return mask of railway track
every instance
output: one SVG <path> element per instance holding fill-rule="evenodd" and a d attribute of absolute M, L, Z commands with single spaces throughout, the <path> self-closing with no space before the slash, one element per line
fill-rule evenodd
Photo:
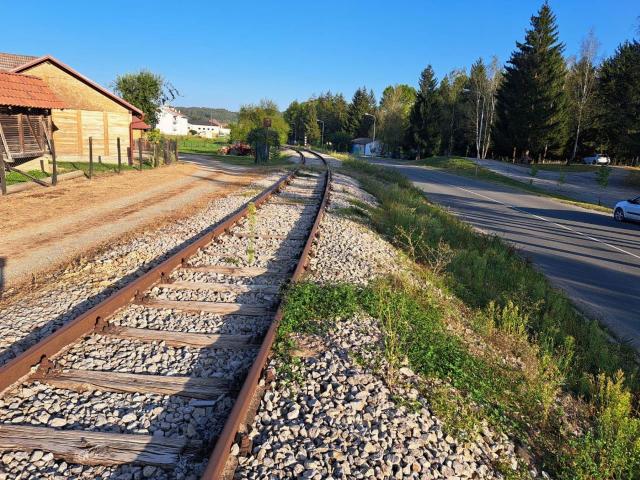
<path fill-rule="evenodd" d="M 298 150 L 303 165 L 310 157 L 327 167 L 324 172 L 298 170 L 285 176 L 211 231 L 0 368 L 0 478 L 221 478 L 232 475 L 236 451 L 251 448 L 245 429 L 271 372 L 264 371 L 281 317 L 280 294 L 287 283 L 297 281 L 304 271 L 328 199 L 331 173 L 320 155 Z"/>

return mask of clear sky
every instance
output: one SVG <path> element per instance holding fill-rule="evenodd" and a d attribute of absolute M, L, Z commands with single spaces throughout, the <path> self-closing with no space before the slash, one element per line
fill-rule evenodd
<path fill-rule="evenodd" d="M 502 63 L 507 60 L 517 41 L 522 39 L 530 17 L 540 7 L 542 0 L 475 0 L 312 1 L 178 1 L 104 1 L 100 2 L 0 0 L 0 52 L 40 55 L 51 54 L 101 84 L 109 87 L 116 75 L 145 68 L 161 74 L 182 93 L 175 105 L 235 108 L 270 97 L 284 109 L 292 99 L 303 100 L 326 89 L 343 93 L 349 99 L 357 87 L 364 85 L 373 89 L 377 97 L 386 85 L 397 83 L 416 84 L 420 71 L 430 62 L 439 77 L 455 68 L 468 67 L 476 58 L 497 55 Z M 640 0 L 549 0 L 558 20 L 561 39 L 566 45 L 566 54 L 577 54 L 582 37 L 593 27 L 602 45 L 601 54 L 610 55 L 619 43 L 638 36 Z"/>

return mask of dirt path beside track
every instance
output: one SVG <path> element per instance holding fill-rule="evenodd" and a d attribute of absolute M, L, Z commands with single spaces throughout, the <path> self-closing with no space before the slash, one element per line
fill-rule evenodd
<path fill-rule="evenodd" d="M 245 171 L 217 169 L 206 165 L 179 164 L 142 172 L 129 171 L 122 174 L 95 178 L 91 181 L 83 178 L 62 183 L 55 187 L 27 191 L 0 198 L 0 285 L 4 291 L 51 271 L 79 256 L 84 255 L 124 235 L 130 235 L 150 226 L 156 228 L 179 217 L 186 215 L 215 198 L 226 195 L 250 183 L 257 175 Z"/>

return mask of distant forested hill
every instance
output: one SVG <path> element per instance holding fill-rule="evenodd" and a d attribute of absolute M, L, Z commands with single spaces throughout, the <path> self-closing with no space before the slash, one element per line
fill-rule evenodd
<path fill-rule="evenodd" d="M 221 108 L 195 107 L 178 107 L 174 107 L 188 117 L 189 121 L 194 122 L 205 122 L 212 118 L 224 123 L 231 123 L 237 120 L 238 113 Z"/>

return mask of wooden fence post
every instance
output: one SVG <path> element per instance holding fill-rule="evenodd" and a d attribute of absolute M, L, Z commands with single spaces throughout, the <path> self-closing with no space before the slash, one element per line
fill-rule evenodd
<path fill-rule="evenodd" d="M 0 191 L 2 195 L 6 195 L 7 193 L 6 176 L 5 164 L 3 154 L 1 150 L 0 151 Z"/>
<path fill-rule="evenodd" d="M 158 145 L 160 144 L 154 143 L 153 144 L 153 158 L 154 168 L 160 167 L 159 166 L 158 149 Z"/>
<path fill-rule="evenodd" d="M 93 152 L 92 141 L 92 137 L 89 137 L 89 169 L 88 178 L 92 180 L 93 170 Z"/>
<path fill-rule="evenodd" d="M 177 163 L 179 159 L 178 154 L 178 141 L 176 140 L 175 139 L 173 143 L 175 155 L 175 160 Z"/>
<path fill-rule="evenodd" d="M 122 162 L 121 161 L 121 147 L 120 138 L 118 137 L 116 142 L 117 146 L 117 151 L 118 169 L 118 173 L 121 173 Z"/>
<path fill-rule="evenodd" d="M 52 158 L 52 186 L 56 186 L 58 181 L 57 162 L 57 158 L 54 140 L 53 141 L 53 137 L 50 141 L 50 146 Z"/>
<path fill-rule="evenodd" d="M 142 145 L 142 144 L 142 138 L 138 139 L 139 160 L 139 170 L 142 171 L 143 167 Z"/>

